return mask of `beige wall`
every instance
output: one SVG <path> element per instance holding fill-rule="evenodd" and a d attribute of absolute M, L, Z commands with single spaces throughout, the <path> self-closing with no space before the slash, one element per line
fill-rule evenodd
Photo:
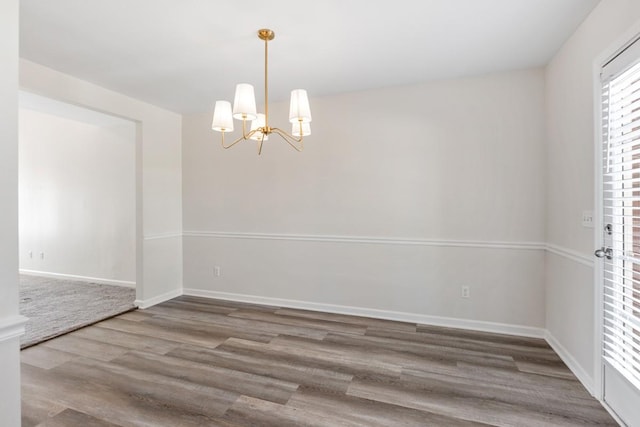
<path fill-rule="evenodd" d="M 210 113 L 183 118 L 183 203 L 185 239 L 184 287 L 217 296 L 221 293 L 280 299 L 317 308 L 379 310 L 378 315 L 418 315 L 425 321 L 465 320 L 467 326 L 484 322 L 539 328 L 544 326 L 543 246 L 545 201 L 544 94 L 543 70 L 537 69 L 446 81 L 311 99 L 316 125 L 303 153 L 297 153 L 273 135 L 258 158 L 254 144 L 244 143 L 225 152 L 219 147 L 219 134 L 210 130 Z M 286 104 L 272 105 L 272 124 L 286 126 Z M 461 299 L 461 286 L 470 286 L 471 298 Z M 214 277 L 214 265 L 222 267 L 221 277 Z"/>
<path fill-rule="evenodd" d="M 596 294 L 594 287 L 593 268 L 588 261 L 595 247 L 593 230 L 581 226 L 581 212 L 595 209 L 594 188 L 595 178 L 594 151 L 594 67 L 603 53 L 625 42 L 630 27 L 640 20 L 640 2 L 633 0 L 603 0 L 557 54 L 546 69 L 546 113 L 548 148 L 547 153 L 547 242 L 561 249 L 561 253 L 576 254 L 588 262 L 577 262 L 572 257 L 549 253 L 546 266 L 547 292 L 546 326 L 553 339 L 562 346 L 561 351 L 587 386 L 594 385 L 595 365 L 594 299 Z"/>

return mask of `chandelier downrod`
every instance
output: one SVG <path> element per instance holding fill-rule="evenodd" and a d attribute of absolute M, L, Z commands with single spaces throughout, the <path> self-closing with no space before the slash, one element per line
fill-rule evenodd
<path fill-rule="evenodd" d="M 264 77 L 265 117 L 265 126 L 269 131 L 268 120 L 269 116 L 268 111 L 268 42 L 275 38 L 275 34 L 272 30 L 268 29 L 259 29 L 258 32 L 258 37 L 265 42 L 264 45 Z"/>
<path fill-rule="evenodd" d="M 290 133 L 278 128 L 269 127 L 268 90 L 268 42 L 274 39 L 275 33 L 269 29 L 260 29 L 257 36 L 265 42 L 264 53 L 264 83 L 265 115 L 256 113 L 253 85 L 245 84 L 237 85 L 233 108 L 228 101 L 216 101 L 212 125 L 212 129 L 222 133 L 221 143 L 223 148 L 227 149 L 244 140 L 251 139 L 258 141 L 258 154 L 261 154 L 263 144 L 270 134 L 274 133 L 279 135 L 291 146 L 298 151 L 302 151 L 304 147 L 303 142 L 304 136 L 310 135 L 310 129 L 311 115 L 306 91 L 301 89 L 292 90 L 291 95 L 289 120 L 292 125 L 292 132 Z M 225 132 L 233 132 L 233 117 L 242 121 L 242 136 L 230 144 L 226 146 L 224 142 Z M 252 121 L 250 132 L 246 132 L 246 120 Z"/>

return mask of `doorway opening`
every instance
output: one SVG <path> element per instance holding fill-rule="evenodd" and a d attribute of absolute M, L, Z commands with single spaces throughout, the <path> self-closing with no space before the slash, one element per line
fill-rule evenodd
<path fill-rule="evenodd" d="M 134 308 L 136 281 L 136 123 L 127 120 L 26 92 L 21 92 L 19 115 L 19 212 L 20 312 L 29 318 L 21 344 L 23 348 Z"/>

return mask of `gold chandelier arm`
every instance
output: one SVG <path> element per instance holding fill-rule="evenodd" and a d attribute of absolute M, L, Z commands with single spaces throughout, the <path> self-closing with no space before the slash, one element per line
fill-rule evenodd
<path fill-rule="evenodd" d="M 261 155 L 261 153 L 265 136 L 265 135 L 263 132 L 262 135 L 259 141 L 258 148 L 258 155 Z"/>
<path fill-rule="evenodd" d="M 292 135 L 278 128 L 271 128 L 272 132 L 277 134 L 281 137 L 291 146 L 298 152 L 302 152 L 304 148 L 303 137 L 301 134 L 300 138 L 296 138 Z M 294 143 L 299 143 L 300 145 L 299 147 Z"/>
<path fill-rule="evenodd" d="M 224 149 L 228 149 L 232 147 L 239 142 L 245 139 L 244 137 L 241 137 L 236 140 L 229 145 L 225 145 L 224 140 L 224 136 L 225 132 L 222 132 L 222 135 L 221 144 Z"/>
<path fill-rule="evenodd" d="M 222 138 L 221 142 L 222 146 L 224 149 L 228 149 L 232 147 L 241 141 L 249 139 L 249 138 L 255 134 L 258 130 L 254 130 L 245 135 L 244 132 L 245 132 L 244 125 L 243 126 L 243 135 L 241 136 L 229 145 L 225 145 L 224 140 L 224 136 L 225 132 L 222 132 Z"/>

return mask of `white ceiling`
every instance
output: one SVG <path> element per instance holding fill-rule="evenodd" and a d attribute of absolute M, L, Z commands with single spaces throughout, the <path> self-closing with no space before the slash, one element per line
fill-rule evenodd
<path fill-rule="evenodd" d="M 258 100 L 263 96 L 263 43 L 256 37 L 256 29 L 273 28 L 277 37 L 269 45 L 270 96 L 272 100 L 286 100 L 292 88 L 306 88 L 311 97 L 338 93 L 545 65 L 600 0 L 274 0 L 270 1 L 242 0 L 21 0 L 20 49 L 21 57 L 179 113 L 210 111 L 216 99 L 232 99 L 236 82 L 249 82 L 255 84 Z"/>

